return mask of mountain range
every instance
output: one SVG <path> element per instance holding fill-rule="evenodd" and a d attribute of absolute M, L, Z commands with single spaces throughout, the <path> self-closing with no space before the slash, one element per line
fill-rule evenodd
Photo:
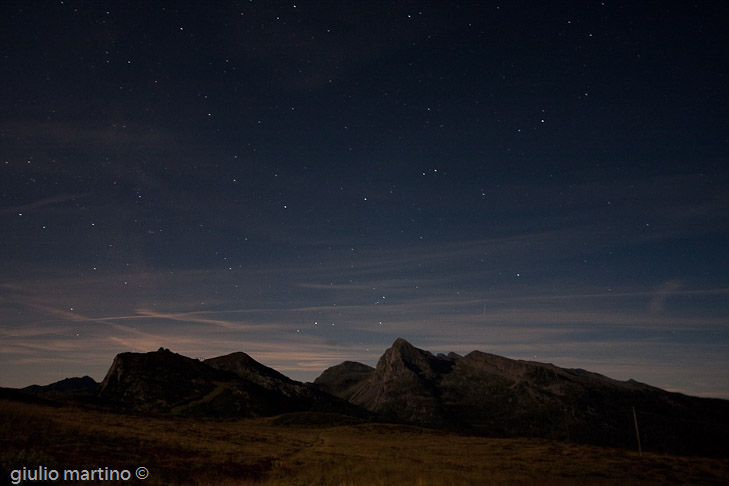
<path fill-rule="evenodd" d="M 348 361 L 327 369 L 312 383 L 299 383 L 239 352 L 205 360 L 189 358 L 162 348 L 151 353 L 122 353 L 116 356 L 104 380 L 99 385 L 88 377 L 69 379 L 44 387 L 34 386 L 23 389 L 26 393 L 47 398 L 94 395 L 96 401 L 107 406 L 150 413 L 222 418 L 272 416 L 295 413 L 302 421 L 307 412 L 318 412 L 316 420 L 350 420 L 400 423 L 447 430 L 470 435 L 497 437 L 535 437 L 607 446 L 633 448 L 637 446 L 636 428 L 643 448 L 655 451 L 725 457 L 729 457 L 729 400 L 687 396 L 633 381 L 619 381 L 586 370 L 560 368 L 551 364 L 511 359 L 478 351 L 463 356 L 453 353 L 436 355 L 417 348 L 403 339 L 397 339 L 374 366 Z"/>

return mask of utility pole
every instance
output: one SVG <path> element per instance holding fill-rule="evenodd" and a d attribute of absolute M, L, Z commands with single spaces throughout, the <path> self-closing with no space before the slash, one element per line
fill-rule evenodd
<path fill-rule="evenodd" d="M 632 409 L 636 434 L 639 453 L 639 454 L 642 458 L 642 448 L 641 444 L 639 431 L 637 417 L 636 413 L 635 406 L 632 406 Z"/>

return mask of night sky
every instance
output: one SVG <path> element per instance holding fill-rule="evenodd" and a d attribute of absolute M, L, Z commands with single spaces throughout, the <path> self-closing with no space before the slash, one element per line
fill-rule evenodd
<path fill-rule="evenodd" d="M 239 350 L 297 380 L 311 381 L 328 367 L 349 359 L 373 365 L 398 336 L 434 352 L 475 350 L 588 370 L 692 394 L 729 398 L 729 23 L 723 2 L 556 1 L 458 2 L 81 2 L 65 1 L 3 1 L 0 17 L 0 386 L 18 387 L 88 374 L 100 381 L 117 353 L 165 348 L 191 357 L 214 357 Z"/>

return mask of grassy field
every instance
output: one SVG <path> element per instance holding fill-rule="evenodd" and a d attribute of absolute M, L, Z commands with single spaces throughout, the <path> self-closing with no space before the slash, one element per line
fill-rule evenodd
<path fill-rule="evenodd" d="M 312 413 L 287 415 L 273 418 L 220 421 L 148 416 L 107 411 L 91 407 L 57 406 L 0 399 L 0 465 L 3 469 L 0 484 L 8 484 L 12 469 L 45 467 L 58 470 L 107 468 L 132 471 L 131 481 L 108 481 L 95 484 L 121 484 L 225 486 L 240 485 L 280 486 L 449 485 L 570 485 L 601 484 L 642 485 L 729 484 L 729 459 L 718 459 L 672 456 L 645 452 L 641 458 L 637 452 L 533 439 L 502 439 L 467 437 L 408 426 L 361 423 L 347 417 Z M 133 477 L 138 465 L 149 469 L 149 476 L 144 482 Z M 58 481 L 47 484 L 65 484 Z"/>

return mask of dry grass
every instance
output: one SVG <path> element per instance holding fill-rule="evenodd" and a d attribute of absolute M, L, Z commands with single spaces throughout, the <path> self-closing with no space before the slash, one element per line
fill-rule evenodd
<path fill-rule="evenodd" d="M 296 425 L 298 418 L 292 420 L 268 419 L 220 421 L 145 416 L 70 406 L 54 407 L 0 400 L 0 461 L 4 484 L 13 468 L 45 466 L 61 470 L 104 467 L 133 470 L 138 466 L 146 466 L 151 473 L 146 485 L 242 486 L 247 485 L 273 486 L 458 485 L 554 485 L 615 484 L 628 485 L 729 484 L 729 460 L 672 456 L 646 453 L 640 458 L 636 452 L 533 439 L 498 439 L 466 437 L 413 427 L 381 424 L 356 424 L 320 415 L 313 425 Z"/>

